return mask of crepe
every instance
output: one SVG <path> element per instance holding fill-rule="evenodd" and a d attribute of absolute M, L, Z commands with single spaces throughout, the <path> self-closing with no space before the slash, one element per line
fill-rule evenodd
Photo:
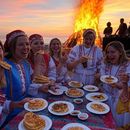
<path fill-rule="evenodd" d="M 73 127 L 66 129 L 69 130 L 85 130 L 83 128 L 76 126 L 78 127 Z"/>
<path fill-rule="evenodd" d="M 99 104 L 93 104 L 92 103 L 91 108 L 99 112 L 102 112 L 106 110 L 106 109 L 103 105 Z"/>
<path fill-rule="evenodd" d="M 45 120 L 40 117 L 40 116 L 35 114 L 31 112 L 27 112 L 29 113 L 26 113 L 23 120 L 23 124 L 26 129 L 27 130 L 41 130 L 46 127 L 44 126 L 46 125 L 45 122 Z"/>
<path fill-rule="evenodd" d="M 109 77 L 106 77 L 105 80 L 106 82 L 111 83 L 113 82 L 114 78 L 113 79 L 110 75 Z"/>
<path fill-rule="evenodd" d="M 10 66 L 7 62 L 3 61 L 0 60 L 0 66 L 4 68 L 5 69 L 10 70 L 11 68 L 11 64 Z"/>
<path fill-rule="evenodd" d="M 101 94 L 92 96 L 90 97 L 96 100 L 102 100 L 106 98 Z"/>
<path fill-rule="evenodd" d="M 69 109 L 67 104 L 63 103 L 57 103 L 52 106 L 52 111 L 56 112 L 61 113 L 67 112 Z"/>
<path fill-rule="evenodd" d="M 30 100 L 28 104 L 28 108 L 33 110 L 43 108 L 45 105 L 44 101 L 39 99 L 32 99 L 34 100 Z"/>
<path fill-rule="evenodd" d="M 38 83 L 42 83 L 40 84 L 44 83 L 42 84 L 46 83 L 50 83 L 50 81 L 48 77 L 42 75 L 38 75 L 34 77 L 33 82 Z"/>
<path fill-rule="evenodd" d="M 81 87 L 81 83 L 76 81 L 71 81 L 71 85 L 74 87 Z"/>
<path fill-rule="evenodd" d="M 71 96 L 82 96 L 84 94 L 78 89 L 74 88 L 70 88 L 69 90 L 68 88 L 67 94 Z"/>

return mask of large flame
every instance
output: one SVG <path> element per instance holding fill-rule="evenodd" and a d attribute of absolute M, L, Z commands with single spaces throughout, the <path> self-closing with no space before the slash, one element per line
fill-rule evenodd
<path fill-rule="evenodd" d="M 71 37 L 65 42 L 68 42 L 72 40 L 72 38 L 73 37 L 73 39 L 76 39 L 77 43 L 75 44 L 82 44 L 82 37 L 83 29 L 91 28 L 95 30 L 96 32 L 97 37 L 96 42 L 97 45 L 100 46 L 101 46 L 101 38 L 100 36 L 98 27 L 100 15 L 103 9 L 104 1 L 106 0 L 80 0 L 80 3 L 77 9 L 76 18 L 75 16 L 74 32 L 76 32 L 72 35 L 74 36 L 69 36 Z"/>

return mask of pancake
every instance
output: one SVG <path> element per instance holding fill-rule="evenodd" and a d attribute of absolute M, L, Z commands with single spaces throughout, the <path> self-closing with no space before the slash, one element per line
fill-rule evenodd
<path fill-rule="evenodd" d="M 52 111 L 59 113 L 64 113 L 68 111 L 69 109 L 67 104 L 63 103 L 57 103 L 52 106 Z"/>
<path fill-rule="evenodd" d="M 34 100 L 30 100 L 28 104 L 28 108 L 33 110 L 43 108 L 45 105 L 44 101 L 39 99 L 32 99 Z"/>
<path fill-rule="evenodd" d="M 27 112 L 29 113 L 26 113 L 23 120 L 23 124 L 26 129 L 27 130 L 41 130 L 46 127 L 44 126 L 46 125 L 45 122 L 45 120 L 40 117 L 40 116 L 35 114 L 31 112 Z"/>
<path fill-rule="evenodd" d="M 11 68 L 11 64 L 10 66 L 7 62 L 3 61 L 0 61 L 0 66 L 4 68 L 5 69 L 10 70 Z"/>

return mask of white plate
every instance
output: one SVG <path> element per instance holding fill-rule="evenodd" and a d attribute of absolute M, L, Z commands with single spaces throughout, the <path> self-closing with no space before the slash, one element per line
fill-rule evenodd
<path fill-rule="evenodd" d="M 66 91 L 69 89 L 65 86 L 59 86 L 59 90 L 60 89 L 65 92 Z"/>
<path fill-rule="evenodd" d="M 36 109 L 32 109 L 28 108 L 28 103 L 27 101 L 24 105 L 25 110 L 32 112 L 35 112 L 43 110 L 48 106 L 48 102 L 44 99 L 40 98 L 34 98 L 34 101 L 36 99 L 43 100 L 45 104 L 42 108 Z"/>
<path fill-rule="evenodd" d="M 70 124 L 66 124 L 61 130 L 67 130 L 72 127 L 77 127 L 75 126 L 83 128 L 85 130 L 89 130 L 91 129 L 86 126 L 80 123 L 68 123 Z"/>
<path fill-rule="evenodd" d="M 106 78 L 110 76 L 110 75 L 104 75 L 100 77 L 100 80 L 104 83 L 108 84 L 117 83 L 118 82 L 118 78 L 117 78 L 113 76 L 111 76 L 113 79 L 113 81 L 112 82 L 108 82 L 104 79 Z"/>
<path fill-rule="evenodd" d="M 109 112 L 110 111 L 110 107 L 106 104 L 101 102 L 91 102 L 86 105 L 87 110 L 95 114 L 105 114 Z M 96 110 L 91 107 L 92 104 L 99 104 L 105 107 L 105 111 L 103 111 L 101 112 Z"/>
<path fill-rule="evenodd" d="M 83 86 L 83 84 L 77 81 L 71 81 L 67 84 L 71 87 L 79 88 Z M 80 83 L 80 85 L 78 86 L 73 85 L 73 83 Z"/>
<path fill-rule="evenodd" d="M 40 117 L 44 119 L 46 124 L 45 126 L 46 127 L 41 130 L 49 130 L 51 128 L 52 124 L 52 120 L 48 117 L 44 115 L 40 115 Z M 26 129 L 23 124 L 23 120 L 19 123 L 18 128 L 18 130 L 26 130 Z"/>
<path fill-rule="evenodd" d="M 74 88 L 76 89 L 82 93 L 82 95 L 78 96 L 69 95 L 67 92 L 69 89 L 66 91 L 65 90 L 65 94 L 69 97 L 76 98 L 83 97 L 84 95 L 84 91 L 82 89 Z M 70 89 L 71 89 L 71 88 L 70 87 Z"/>
<path fill-rule="evenodd" d="M 72 103 L 65 101 L 57 101 L 52 103 L 48 106 L 48 108 L 49 112 L 55 115 L 61 116 L 69 114 L 74 110 L 74 105 Z M 55 104 L 59 104 L 60 103 L 64 103 L 68 105 L 68 109 L 70 109 L 66 112 L 60 113 L 52 111 L 52 106 Z"/>
<path fill-rule="evenodd" d="M 98 92 L 94 92 L 96 93 L 89 93 L 85 95 L 87 96 L 85 96 L 87 100 L 92 101 L 101 101 L 102 102 L 108 100 L 108 96 L 106 94 Z M 99 96 L 97 95 L 101 95 L 105 98 L 101 99 L 97 98 L 98 99 L 95 99 L 91 96 Z"/>
<path fill-rule="evenodd" d="M 99 88 L 93 85 L 86 85 L 82 88 L 85 90 L 90 92 L 94 92 L 99 90 Z"/>
<path fill-rule="evenodd" d="M 62 95 L 64 91 L 60 89 L 56 89 L 56 91 L 55 92 L 51 90 L 47 91 L 50 93 L 54 95 Z"/>

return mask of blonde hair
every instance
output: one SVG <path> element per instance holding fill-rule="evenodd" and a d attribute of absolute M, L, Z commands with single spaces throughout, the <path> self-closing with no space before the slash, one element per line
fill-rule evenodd
<path fill-rule="evenodd" d="M 57 38 L 53 38 L 50 42 L 49 47 L 50 56 L 52 57 L 54 54 L 53 50 L 51 49 L 51 45 L 52 45 L 54 40 L 57 40 L 59 44 L 60 45 L 61 45 L 61 41 Z M 60 47 L 60 50 L 58 54 L 58 58 L 59 56 L 61 59 L 62 53 L 62 49 Z"/>
<path fill-rule="evenodd" d="M 126 55 L 126 52 L 125 52 L 123 44 L 119 41 L 113 41 L 109 43 L 108 43 L 105 49 L 105 56 L 106 56 L 104 60 L 106 62 L 104 63 L 109 63 L 107 55 L 107 51 L 110 46 L 112 47 L 121 53 L 118 64 L 121 64 L 126 62 L 130 60 L 129 59 Z"/>

